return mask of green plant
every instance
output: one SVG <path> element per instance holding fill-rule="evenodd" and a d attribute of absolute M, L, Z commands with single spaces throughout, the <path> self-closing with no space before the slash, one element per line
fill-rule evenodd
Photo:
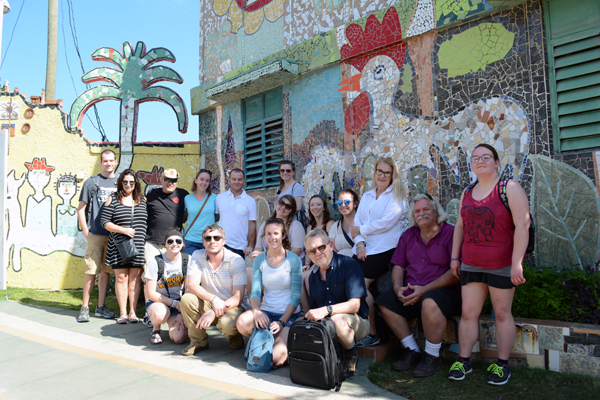
<path fill-rule="evenodd" d="M 597 266 L 582 269 L 578 268 L 574 268 L 564 271 L 563 276 L 564 276 L 563 285 L 566 295 L 566 302 L 568 306 L 568 311 L 563 318 L 567 320 L 600 325 L 600 273 L 596 272 Z"/>
<path fill-rule="evenodd" d="M 557 271 L 550 269 L 537 269 L 526 266 L 524 268 L 524 275 L 527 281 L 523 286 L 517 288 L 513 302 L 512 311 L 513 315 L 517 317 L 555 320 L 562 319 L 568 311 L 568 305 L 567 294 L 563 285 L 562 272 Z"/>

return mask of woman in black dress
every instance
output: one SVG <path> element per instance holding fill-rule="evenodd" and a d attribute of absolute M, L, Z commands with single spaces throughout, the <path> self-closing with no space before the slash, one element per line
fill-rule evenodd
<path fill-rule="evenodd" d="M 123 324 L 129 322 L 135 323 L 139 321 L 135 313 L 141 287 L 141 278 L 145 262 L 144 253 L 144 248 L 147 225 L 147 212 L 146 201 L 142 193 L 139 179 L 135 171 L 128 169 L 122 172 L 117 182 L 117 192 L 112 194 L 106 202 L 101 215 L 101 222 L 104 228 L 110 232 L 106 258 L 106 264 L 112 266 L 116 275 L 115 290 L 120 310 L 120 315 L 116 323 Z M 114 241 L 122 238 L 126 236 L 133 238 L 139 254 L 130 262 L 124 263 Z M 129 295 L 130 314 L 127 314 L 127 299 Z M 133 222 L 132 219 L 132 206 L 133 208 Z"/>

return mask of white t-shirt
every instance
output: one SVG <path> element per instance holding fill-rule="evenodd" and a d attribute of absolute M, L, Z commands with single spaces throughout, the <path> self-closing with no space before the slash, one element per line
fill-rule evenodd
<path fill-rule="evenodd" d="M 303 227 L 301 223 L 297 220 L 293 220 L 289 230 L 288 235 L 290 242 L 292 248 L 297 248 L 301 249 L 301 253 L 299 256 L 301 259 L 305 257 L 304 244 L 305 232 Z M 264 231 L 266 221 L 259 226 L 258 230 L 257 239 L 257 243 L 255 249 L 262 252 L 268 250 L 268 246 L 266 245 L 266 241 Z"/>
<path fill-rule="evenodd" d="M 294 313 L 300 312 L 300 308 L 299 303 L 300 299 L 302 276 L 302 267 L 300 258 L 295 254 L 288 251 L 286 257 L 281 265 L 273 267 L 268 263 L 265 252 L 257 256 L 253 264 L 253 279 L 252 298 L 260 298 L 261 292 L 261 285 L 264 289 L 264 295 L 262 299 L 260 309 L 266 311 L 279 314 L 283 314 L 286 310 L 288 305 L 296 305 L 296 309 Z M 261 273 L 259 274 L 255 271 L 255 267 Z M 255 280 L 260 274 L 260 279 Z"/>
<path fill-rule="evenodd" d="M 349 257 L 353 257 L 352 247 L 345 237 L 341 228 L 342 220 L 338 220 L 331 227 L 328 233 L 331 241 L 334 243 L 338 253 Z M 347 232 L 348 236 L 351 238 L 350 232 Z"/>
<path fill-rule="evenodd" d="M 166 296 L 175 300 L 179 300 L 181 297 L 184 279 L 182 268 L 182 257 L 181 253 L 174 262 L 169 262 L 163 253 L 162 258 L 165 264 L 163 277 L 158 282 L 158 264 L 156 258 L 152 257 L 147 264 L 145 272 L 145 280 L 149 279 L 157 281 L 156 291 L 162 295 Z"/>
<path fill-rule="evenodd" d="M 249 221 L 256 221 L 257 215 L 255 199 L 245 193 L 244 189 L 239 196 L 235 197 L 230 189 L 225 192 L 217 195 L 215 212 L 220 215 L 218 225 L 224 229 L 226 234 L 226 245 L 237 250 L 242 250 L 248 247 L 248 225 Z"/>

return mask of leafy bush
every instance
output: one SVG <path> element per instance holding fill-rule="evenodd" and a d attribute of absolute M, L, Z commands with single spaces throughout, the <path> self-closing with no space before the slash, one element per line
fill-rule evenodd
<path fill-rule="evenodd" d="M 583 269 L 574 268 L 567 271 L 567 276 L 563 276 L 563 286 L 567 294 L 567 303 L 569 312 L 567 313 L 573 322 L 579 322 L 600 325 L 600 273 L 596 272 L 596 268 L 588 267 Z"/>

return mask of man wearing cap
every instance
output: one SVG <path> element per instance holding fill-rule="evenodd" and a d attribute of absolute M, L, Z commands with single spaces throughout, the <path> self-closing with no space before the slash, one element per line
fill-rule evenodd
<path fill-rule="evenodd" d="M 177 228 L 182 230 L 182 226 L 187 217 L 184 207 L 184 199 L 189 193 L 185 190 L 177 187 L 179 175 L 175 169 L 165 169 L 161 176 L 161 180 L 162 188 L 157 188 L 150 191 L 147 195 L 147 208 L 148 212 L 146 242 L 145 245 L 145 258 L 146 264 L 156 256 L 166 252 L 166 248 L 164 244 L 164 235 L 171 228 Z M 149 319 L 146 314 L 144 318 L 144 324 L 148 326 Z"/>

